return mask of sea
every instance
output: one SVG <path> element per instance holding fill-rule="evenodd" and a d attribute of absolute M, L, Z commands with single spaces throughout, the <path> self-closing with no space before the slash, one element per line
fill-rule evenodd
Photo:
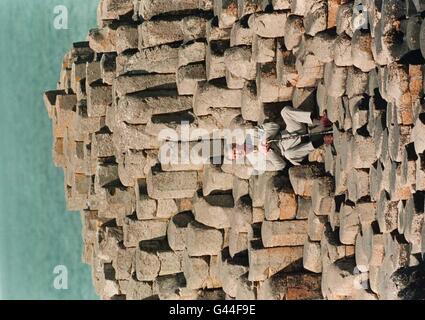
<path fill-rule="evenodd" d="M 0 0 L 0 299 L 51 299 L 58 300 L 97 299 L 92 283 L 90 267 L 81 262 L 82 248 L 81 221 L 79 213 L 66 211 L 63 184 L 63 171 L 52 164 L 52 127 L 44 106 L 42 95 L 44 91 L 56 88 L 63 56 L 70 49 L 73 42 L 85 41 L 89 29 L 96 27 L 96 8 L 99 0 Z"/>

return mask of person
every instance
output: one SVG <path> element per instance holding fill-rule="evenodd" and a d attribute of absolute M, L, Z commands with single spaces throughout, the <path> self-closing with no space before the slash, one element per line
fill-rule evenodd
<path fill-rule="evenodd" d="M 294 165 L 300 165 L 309 154 L 324 143 L 330 145 L 334 142 L 332 134 L 324 135 L 316 135 L 308 136 L 309 128 L 321 127 L 321 131 L 331 128 L 332 124 L 327 117 L 326 113 L 319 119 L 314 119 L 312 112 L 299 110 L 289 106 L 282 108 L 281 115 L 287 127 L 282 131 L 279 125 L 273 122 L 269 122 L 259 126 L 255 133 L 247 136 L 244 145 L 232 144 L 229 153 L 229 159 L 234 160 L 242 159 L 244 156 L 256 171 L 279 171 L 284 169 L 287 165 L 287 161 Z"/>

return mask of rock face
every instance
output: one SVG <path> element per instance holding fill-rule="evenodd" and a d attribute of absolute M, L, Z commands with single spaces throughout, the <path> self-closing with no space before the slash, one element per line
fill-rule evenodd
<path fill-rule="evenodd" d="M 93 283 L 100 297 L 106 299 L 322 299 L 406 299 L 424 296 L 422 254 L 425 250 L 424 197 L 425 191 L 425 117 L 423 71 L 425 40 L 424 6 L 418 1 L 387 0 L 362 2 L 362 10 L 358 10 L 359 1 L 333 0 L 99 0 L 98 27 L 89 32 L 87 42 L 76 42 L 64 58 L 57 88 L 44 94 L 44 100 L 53 128 L 53 161 L 65 171 L 64 186 L 68 209 L 81 212 L 84 244 L 83 261 L 92 266 Z M 223 163 L 222 129 L 250 129 L 269 120 L 279 120 L 280 112 L 285 105 L 326 112 L 333 123 L 334 145 L 321 148 L 309 156 L 309 162 L 283 171 L 254 175 L 248 165 Z M 204 146 L 215 146 L 207 157 L 194 149 L 201 137 Z M 170 161 L 165 151 L 176 150 L 179 158 L 190 153 L 190 160 Z"/>

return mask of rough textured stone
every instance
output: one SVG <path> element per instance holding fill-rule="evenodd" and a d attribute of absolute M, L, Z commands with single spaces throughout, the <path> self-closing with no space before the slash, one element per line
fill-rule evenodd
<path fill-rule="evenodd" d="M 80 210 L 83 224 L 83 262 L 91 264 L 93 285 L 102 299 L 354 299 L 406 299 L 423 295 L 420 277 L 425 239 L 424 215 L 425 165 L 423 83 L 424 22 L 425 6 L 416 1 L 264 0 L 101 0 L 98 7 L 98 26 L 89 32 L 87 41 L 74 43 L 62 62 L 57 88 L 43 95 L 47 113 L 52 122 L 54 163 L 64 169 L 64 190 L 69 210 Z M 279 114 L 284 104 L 312 112 L 313 123 L 307 126 L 312 137 L 303 137 L 301 142 L 318 142 L 319 116 L 328 115 L 334 142 L 317 148 L 299 165 L 260 174 L 247 162 L 229 161 L 228 130 L 255 130 L 256 126 L 274 122 L 283 130 L 287 125 Z M 241 145 L 246 141 L 243 134 L 237 141 Z M 271 140 L 281 138 L 278 131 Z"/>

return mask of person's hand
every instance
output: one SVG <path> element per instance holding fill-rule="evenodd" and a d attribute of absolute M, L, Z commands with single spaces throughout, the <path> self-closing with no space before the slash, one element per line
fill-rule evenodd
<path fill-rule="evenodd" d="M 324 138 L 324 143 L 327 145 L 332 145 L 333 143 L 333 135 L 329 134 L 330 135 L 325 135 Z"/>

